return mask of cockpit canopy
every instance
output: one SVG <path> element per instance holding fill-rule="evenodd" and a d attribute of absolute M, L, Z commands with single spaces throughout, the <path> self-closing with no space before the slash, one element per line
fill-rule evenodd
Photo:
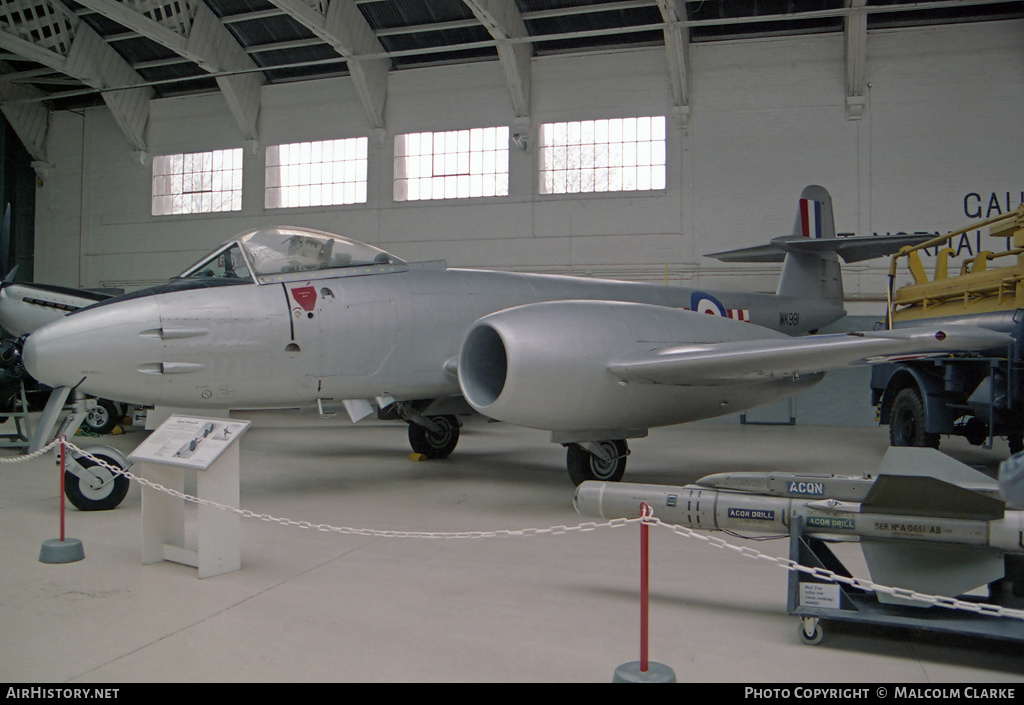
<path fill-rule="evenodd" d="M 185 270 L 178 278 L 185 279 L 240 279 L 264 283 L 301 278 L 317 278 L 318 272 L 328 276 L 339 276 L 374 273 L 406 268 L 403 261 L 376 247 L 327 232 L 297 227 L 275 227 L 255 230 L 243 234 L 224 244 L 211 255 Z"/>

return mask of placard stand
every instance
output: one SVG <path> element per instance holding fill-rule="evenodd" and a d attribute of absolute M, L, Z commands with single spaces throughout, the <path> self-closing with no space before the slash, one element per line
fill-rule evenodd
<path fill-rule="evenodd" d="M 234 508 L 239 506 L 239 439 L 249 422 L 179 416 L 171 417 L 129 456 L 137 462 L 136 471 L 143 479 L 183 493 L 187 471 L 196 473 L 196 498 Z M 240 569 L 240 517 L 238 513 L 199 503 L 196 509 L 194 549 L 186 547 L 185 500 L 144 484 L 142 490 L 142 563 L 150 564 L 166 560 L 198 568 L 198 578 L 206 578 Z"/>

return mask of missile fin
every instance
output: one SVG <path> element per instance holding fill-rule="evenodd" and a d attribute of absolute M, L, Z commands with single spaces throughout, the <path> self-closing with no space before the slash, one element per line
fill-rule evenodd
<path fill-rule="evenodd" d="M 889 447 L 886 452 L 875 474 L 880 475 L 901 475 L 930 476 L 951 483 L 964 486 L 983 486 L 996 484 L 990 477 L 961 462 L 933 448 L 908 447 Z"/>
<path fill-rule="evenodd" d="M 951 484 L 931 477 L 880 475 L 863 501 L 862 506 L 874 513 L 966 519 L 973 519 L 989 521 L 1003 518 L 1005 514 L 1005 504 L 1002 500 Z"/>
<path fill-rule="evenodd" d="M 860 543 L 872 580 L 878 584 L 907 589 L 929 594 L 954 597 L 1004 577 L 1005 570 L 1002 551 L 993 548 L 908 542 L 865 538 Z M 878 592 L 877 597 L 880 603 L 925 606 L 925 603 Z"/>

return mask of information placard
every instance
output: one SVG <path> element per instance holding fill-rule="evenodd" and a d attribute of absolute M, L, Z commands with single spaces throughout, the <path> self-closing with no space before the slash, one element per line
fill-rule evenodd
<path fill-rule="evenodd" d="M 147 461 L 197 469 L 207 469 L 231 443 L 235 442 L 248 428 L 250 421 L 172 415 L 130 454 L 129 458 L 138 461 Z"/>

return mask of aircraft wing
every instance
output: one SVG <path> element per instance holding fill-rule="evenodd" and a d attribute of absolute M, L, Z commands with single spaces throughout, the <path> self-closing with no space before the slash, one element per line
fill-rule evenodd
<path fill-rule="evenodd" d="M 803 374 L 813 374 L 845 367 L 923 357 L 952 352 L 991 349 L 1007 345 L 1011 340 L 1008 335 L 977 327 L 953 325 L 940 328 L 930 327 L 786 338 L 775 338 L 665 347 L 611 362 L 606 369 L 624 381 L 684 386 L 752 382 Z"/>

